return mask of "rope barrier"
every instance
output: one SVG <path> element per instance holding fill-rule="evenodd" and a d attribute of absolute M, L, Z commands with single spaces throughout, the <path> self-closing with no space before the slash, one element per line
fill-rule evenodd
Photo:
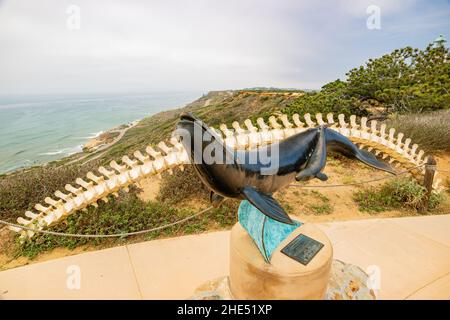
<path fill-rule="evenodd" d="M 116 234 L 103 235 L 93 234 L 75 234 L 69 233 L 57 232 L 26 227 L 25 226 L 12 223 L 2 220 L 0 220 L 0 224 L 4 224 L 5 225 L 20 228 L 29 231 L 59 236 L 73 237 L 82 238 L 103 238 L 122 237 L 141 234 L 147 233 L 163 229 L 185 222 L 194 218 L 212 209 L 214 207 L 210 206 L 210 207 L 200 211 L 195 214 L 171 223 L 157 227 L 149 229 L 133 232 L 124 233 Z"/>
<path fill-rule="evenodd" d="M 323 185 L 310 185 L 290 184 L 289 186 L 304 188 L 325 188 L 344 187 L 361 185 L 388 179 L 391 179 L 400 175 L 402 175 L 408 173 L 417 168 L 425 166 L 427 164 L 424 164 L 410 168 L 409 169 L 396 174 L 395 176 L 390 176 L 378 178 L 375 179 L 358 182 L 346 184 Z"/>
<path fill-rule="evenodd" d="M 101 235 L 95 234 L 75 234 L 71 233 L 57 232 L 26 227 L 22 225 L 16 224 L 2 220 L 0 220 L 0 224 L 18 228 L 29 231 L 46 234 L 60 236 L 84 238 L 103 238 L 122 237 L 143 234 L 163 229 L 185 222 L 194 218 L 214 208 L 211 206 L 207 208 L 198 212 L 197 213 L 169 224 L 164 225 L 149 229 L 133 232 L 114 234 Z M 397 176 L 405 174 L 410 172 L 415 169 L 425 166 L 427 164 L 423 164 L 408 169 L 399 173 L 394 176 L 390 176 L 384 177 L 358 182 L 346 184 L 322 185 L 308 185 L 290 184 L 289 186 L 304 188 L 323 188 L 346 187 L 353 186 L 362 185 L 393 178 Z M 441 172 L 450 172 L 445 170 L 435 170 Z"/>

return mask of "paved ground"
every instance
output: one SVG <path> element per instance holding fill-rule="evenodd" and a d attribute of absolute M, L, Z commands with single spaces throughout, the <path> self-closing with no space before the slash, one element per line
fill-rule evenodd
<path fill-rule="evenodd" d="M 225 231 L 141 243 L 81 254 L 0 272 L 0 299 L 93 299 L 97 298 L 114 299 L 182 299 L 190 296 L 197 286 L 206 281 L 228 274 L 228 242 L 229 232 Z M 326 223 L 318 225 L 329 235 L 334 247 L 334 257 L 343 261 L 356 264 L 372 274 L 379 274 L 379 297 L 383 299 L 450 299 L 450 215 L 410 218 L 376 219 Z"/>

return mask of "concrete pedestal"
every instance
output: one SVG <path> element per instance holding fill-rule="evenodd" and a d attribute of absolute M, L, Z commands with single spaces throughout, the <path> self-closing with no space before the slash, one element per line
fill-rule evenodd
<path fill-rule="evenodd" d="M 327 236 L 320 230 L 312 224 L 306 223 L 299 227 L 287 237 L 273 253 L 270 264 L 265 262 L 252 239 L 241 225 L 238 223 L 232 228 L 230 240 L 230 270 L 229 283 L 231 294 L 234 299 L 294 299 L 298 300 L 313 299 L 324 299 L 329 279 L 333 253 L 331 244 Z M 281 250 L 299 234 L 303 234 L 323 244 L 322 248 L 308 264 L 304 265 L 282 253 Z"/>

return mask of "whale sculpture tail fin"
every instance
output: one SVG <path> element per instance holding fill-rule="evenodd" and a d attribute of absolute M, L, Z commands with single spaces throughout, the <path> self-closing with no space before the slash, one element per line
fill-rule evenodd
<path fill-rule="evenodd" d="M 391 173 L 392 174 L 396 174 L 395 170 L 387 163 L 380 161 L 371 153 L 365 150 L 360 149 L 352 142 L 346 137 L 336 131 L 331 129 L 325 128 L 325 134 L 326 146 L 328 150 L 337 152 L 349 158 L 355 158 L 367 165 L 374 168 Z"/>

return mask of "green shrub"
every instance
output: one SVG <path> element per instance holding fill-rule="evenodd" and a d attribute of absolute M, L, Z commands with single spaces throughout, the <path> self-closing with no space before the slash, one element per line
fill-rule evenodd
<path fill-rule="evenodd" d="M 120 198 L 112 199 L 107 203 L 101 203 L 98 208 L 90 207 L 86 212 L 80 211 L 70 216 L 63 222 L 49 229 L 53 231 L 78 234 L 113 234 L 133 232 L 153 228 L 174 222 L 196 213 L 196 210 L 179 209 L 161 202 L 144 202 L 137 197 L 136 190 L 129 193 L 120 192 Z M 234 224 L 236 220 L 236 204 L 231 201 L 225 203 L 222 207 L 208 211 L 204 214 L 187 221 L 161 230 L 153 231 L 147 234 L 118 238 L 80 238 L 38 234 L 23 244 L 17 242 L 15 254 L 33 258 L 40 253 L 58 247 L 64 247 L 72 249 L 81 245 L 104 245 L 108 246 L 121 244 L 138 239 L 143 239 L 147 240 L 164 237 L 170 237 L 202 232 L 211 229 L 228 227 Z"/>
<path fill-rule="evenodd" d="M 403 113 L 408 112 L 422 113 L 420 112 L 450 108 L 450 76 L 449 51 L 447 47 L 430 45 L 423 50 L 415 49 L 408 47 L 397 49 L 390 53 L 374 59 L 369 59 L 364 65 L 350 70 L 345 81 L 337 80 L 324 85 L 319 92 L 308 93 L 298 98 L 283 111 L 289 114 L 297 113 L 301 114 L 310 113 L 342 113 L 346 115 L 354 114 L 360 116 L 368 115 L 372 110 Z"/>
<path fill-rule="evenodd" d="M 164 173 L 163 175 L 157 200 L 173 205 L 183 200 L 197 197 L 209 199 L 209 191 L 207 188 L 201 181 L 191 165 L 186 165 L 184 171 L 177 168 L 173 170 L 173 174 Z"/>
<path fill-rule="evenodd" d="M 90 207 L 85 211 L 79 211 L 72 215 L 68 216 L 66 220 L 50 228 L 51 231 L 80 234 L 111 234 L 132 232 L 152 228 L 176 221 L 193 214 L 198 210 L 177 209 L 174 205 L 187 198 L 196 197 L 203 197 L 208 200 L 209 193 L 200 181 L 191 167 L 187 166 L 186 171 L 176 170 L 173 176 L 164 173 L 161 191 L 158 202 L 144 202 L 137 197 L 137 188 L 132 186 L 129 193 L 121 192 L 117 199 L 111 196 L 108 203 L 100 202 L 98 208 Z M 222 206 L 181 224 L 147 234 L 122 238 L 78 238 L 39 234 L 22 244 L 17 241 L 15 247 L 10 251 L 15 255 L 22 255 L 32 258 L 42 252 L 59 247 L 72 249 L 81 245 L 116 245 L 142 238 L 151 239 L 202 232 L 211 229 L 219 229 L 229 227 L 235 223 L 238 202 L 230 200 L 225 202 Z M 98 165 L 93 163 L 83 167 L 82 171 L 78 166 L 48 167 L 42 167 L 29 171 L 24 174 L 19 173 L 12 176 L 4 176 L 0 182 L 0 206 L 2 218 L 13 221 L 27 210 L 57 189 L 64 190 L 64 185 L 73 181 L 79 176 L 84 175 L 86 171 L 93 170 Z"/>
<path fill-rule="evenodd" d="M 83 166 L 73 165 L 67 165 L 59 167 L 51 166 L 46 166 L 36 167 L 10 175 L 6 175 L 0 178 L 0 218 L 6 220 L 13 222 L 18 216 L 22 216 L 26 210 L 33 210 L 33 206 L 37 203 L 41 203 L 45 205 L 43 201 L 46 197 L 51 196 L 57 189 L 65 192 L 64 186 L 69 183 L 73 183 L 77 177 L 83 177 L 89 171 L 95 171 L 99 163 L 93 161 Z"/>
<path fill-rule="evenodd" d="M 437 46 L 430 44 L 423 50 L 416 49 L 409 47 L 401 48 L 375 59 L 369 59 L 365 65 L 350 70 L 347 74 L 347 94 L 360 100 L 375 99 L 384 105 L 389 111 L 398 112 L 420 112 L 430 110 L 446 109 L 450 108 L 450 75 L 449 50 L 444 46 Z"/>
<path fill-rule="evenodd" d="M 332 213 L 333 211 L 329 198 L 317 191 L 313 190 L 312 189 L 311 194 L 312 196 L 317 199 L 317 201 L 313 203 L 307 205 L 307 209 L 311 211 L 316 215 L 327 215 Z"/>
<path fill-rule="evenodd" d="M 351 96 L 347 93 L 347 84 L 339 79 L 327 84 L 318 92 L 310 92 L 298 98 L 291 104 L 282 111 L 290 115 L 297 113 L 301 115 L 308 113 L 312 114 L 321 113 L 326 114 L 331 112 L 335 114 L 342 113 L 347 116 L 354 114 L 361 116 L 367 115 L 368 113 L 362 106 L 358 99 Z"/>
<path fill-rule="evenodd" d="M 378 187 L 365 189 L 356 191 L 353 195 L 354 200 L 362 211 L 375 212 L 379 212 L 394 209 L 408 209 L 417 210 L 421 209 L 424 204 L 424 197 L 426 192 L 425 188 L 417 183 L 416 181 L 409 178 L 400 178 L 398 179 L 394 179 Z M 434 193 L 433 192 L 429 200 L 429 209 L 435 209 L 443 200 L 441 195 Z"/>
<path fill-rule="evenodd" d="M 325 203 L 321 204 L 311 204 L 307 206 L 307 208 L 317 215 L 327 215 L 332 213 L 333 211 L 333 209 L 329 203 Z"/>

